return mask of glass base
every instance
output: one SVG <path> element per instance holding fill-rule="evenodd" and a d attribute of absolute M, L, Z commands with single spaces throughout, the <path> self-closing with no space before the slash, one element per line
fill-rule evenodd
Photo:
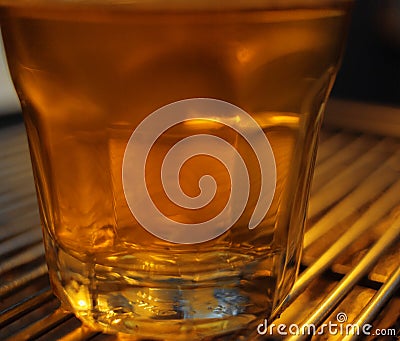
<path fill-rule="evenodd" d="M 178 269 L 189 269 L 188 264 L 180 266 L 170 264 L 170 273 L 153 270 L 141 270 L 137 265 L 129 267 L 125 258 L 134 259 L 135 254 L 128 255 L 116 254 L 108 257 L 107 263 L 97 261 L 94 256 L 81 259 L 66 252 L 55 244 L 49 235 L 45 235 L 46 251 L 50 277 L 55 294 L 60 298 L 63 308 L 72 312 L 87 325 L 94 329 L 109 333 L 119 333 L 134 334 L 135 338 L 149 340 L 209 340 L 215 337 L 230 334 L 229 340 L 234 333 L 236 338 L 254 333 L 257 325 L 270 316 L 277 281 L 272 275 L 272 266 L 277 254 L 269 254 L 261 258 L 256 258 L 224 251 L 224 264 L 220 253 L 216 262 L 213 270 L 196 272 L 196 264 L 192 264 L 191 271 L 182 272 Z M 208 257 L 217 257 L 217 253 Z"/>

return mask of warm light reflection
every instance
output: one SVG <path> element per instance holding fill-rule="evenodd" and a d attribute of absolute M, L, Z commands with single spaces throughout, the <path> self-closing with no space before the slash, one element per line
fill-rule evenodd
<path fill-rule="evenodd" d="M 289 125 L 297 125 L 299 121 L 299 117 L 297 116 L 288 116 L 286 115 L 278 116 L 279 115 L 271 117 L 271 121 L 274 123 L 283 123 Z"/>
<path fill-rule="evenodd" d="M 243 64 L 248 63 L 251 59 L 254 54 L 255 53 L 247 48 L 241 48 L 237 51 L 236 56 L 238 61 Z"/>
<path fill-rule="evenodd" d="M 215 124 L 222 124 L 229 125 L 233 123 L 238 123 L 240 122 L 240 118 L 237 114 L 237 116 L 229 117 L 222 117 L 214 116 L 216 117 L 211 117 L 208 119 L 191 119 L 183 122 L 186 128 L 201 128 L 205 129 L 213 127 L 215 127 Z"/>
<path fill-rule="evenodd" d="M 298 127 L 300 118 L 298 114 L 293 114 L 286 112 L 285 113 L 273 112 L 267 114 L 265 112 L 261 113 L 257 113 L 254 118 L 261 127 L 265 128 L 271 126 L 282 126 L 294 128 Z"/>
<path fill-rule="evenodd" d="M 144 267 L 142 268 L 149 268 L 151 269 L 155 267 L 155 264 L 152 262 L 145 261 L 144 263 Z"/>
<path fill-rule="evenodd" d="M 79 306 L 83 308 L 86 307 L 87 307 L 87 303 L 83 300 L 79 300 L 78 303 Z"/>

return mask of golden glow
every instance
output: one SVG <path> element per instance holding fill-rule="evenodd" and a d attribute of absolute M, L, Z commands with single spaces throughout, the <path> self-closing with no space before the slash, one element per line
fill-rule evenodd
<path fill-rule="evenodd" d="M 288 116 L 286 115 L 278 116 L 279 115 L 271 117 L 271 119 L 272 123 L 276 124 L 280 123 L 284 123 L 286 125 L 298 125 L 299 119 L 299 117 L 297 116 Z"/>
<path fill-rule="evenodd" d="M 236 123 L 240 122 L 240 118 L 237 114 L 237 116 L 227 118 L 217 117 L 219 116 L 211 117 L 208 119 L 191 119 L 187 121 L 184 121 L 185 128 L 200 129 L 206 129 L 215 128 L 216 123 L 217 124 L 224 124 L 226 125 L 230 123 Z"/>
<path fill-rule="evenodd" d="M 269 113 L 264 112 L 254 115 L 253 117 L 260 126 L 264 128 L 271 126 L 283 126 L 287 127 L 296 128 L 299 126 L 299 121 L 300 119 L 298 115 L 294 114 L 286 113 L 273 112 Z"/>
<path fill-rule="evenodd" d="M 145 261 L 144 263 L 144 267 L 143 267 L 144 269 L 149 268 L 151 269 L 155 267 L 155 264 L 152 262 Z"/>
<path fill-rule="evenodd" d="M 237 60 L 242 64 L 248 63 L 252 58 L 254 54 L 252 51 L 246 48 L 241 48 L 237 51 L 236 56 Z"/>

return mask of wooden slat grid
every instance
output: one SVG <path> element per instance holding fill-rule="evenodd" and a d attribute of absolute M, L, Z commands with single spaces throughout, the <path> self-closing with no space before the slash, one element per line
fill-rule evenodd
<path fill-rule="evenodd" d="M 371 133 L 350 132 L 340 127 L 324 129 L 321 138 L 309 210 L 302 272 L 292 292 L 284 304 L 286 308 L 278 320 L 285 323 L 314 323 L 318 325 L 334 320 L 338 312 L 345 312 L 350 320 L 358 324 L 371 323 L 377 328 L 395 328 L 398 334 L 400 319 L 400 302 L 398 290 L 400 285 L 400 138 L 375 135 Z M 117 336 L 107 335 L 92 331 L 84 326 L 71 314 L 60 310 L 58 300 L 52 295 L 47 276 L 40 226 L 25 132 L 22 123 L 0 128 L 0 340 L 116 340 Z M 325 335 L 311 339 L 337 340 L 345 338 Z"/>

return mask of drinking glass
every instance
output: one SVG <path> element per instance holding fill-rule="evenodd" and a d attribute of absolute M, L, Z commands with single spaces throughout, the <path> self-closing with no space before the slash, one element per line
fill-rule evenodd
<path fill-rule="evenodd" d="M 169 340 L 195 340 L 225 336 L 231 340 L 253 334 L 257 325 L 276 311 L 293 284 L 299 266 L 308 196 L 320 126 L 326 101 L 337 71 L 349 18 L 350 1 L 341 0 L 233 0 L 229 1 L 197 0 L 81 0 L 0 0 L 1 27 L 11 75 L 21 102 L 29 142 L 51 284 L 62 305 L 91 327 L 109 333 L 127 333 L 139 338 Z"/>

